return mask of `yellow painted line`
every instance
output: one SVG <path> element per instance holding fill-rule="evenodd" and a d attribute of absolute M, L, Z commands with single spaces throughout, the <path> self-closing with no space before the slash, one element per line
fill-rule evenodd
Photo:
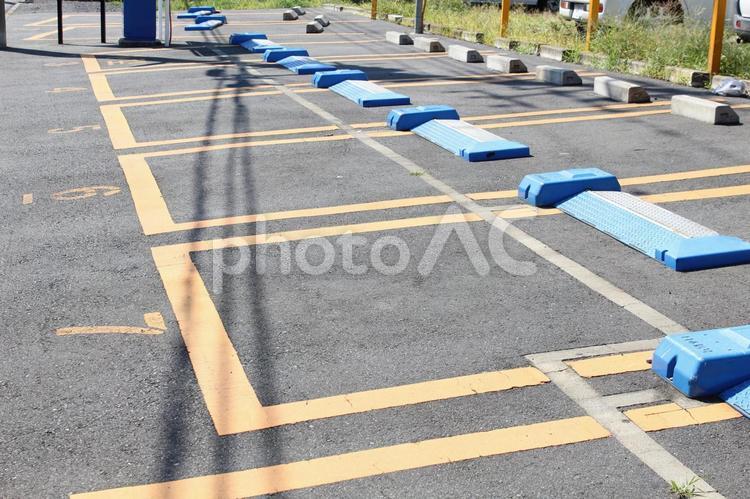
<path fill-rule="evenodd" d="M 527 79 L 534 76 L 529 73 L 520 73 L 516 74 L 498 74 L 464 75 L 445 80 L 440 78 L 413 78 L 386 80 L 373 80 L 374 82 L 382 84 L 383 86 L 390 87 L 395 85 L 402 86 L 406 83 L 412 82 L 418 84 L 413 86 L 428 86 L 433 82 L 443 82 L 454 81 L 458 84 L 463 83 L 468 83 L 473 80 L 477 79 Z M 256 85 L 239 88 L 204 89 L 198 90 L 180 91 L 141 95 L 117 97 L 112 100 L 136 100 L 200 94 L 211 94 L 207 100 L 214 99 L 214 94 L 226 92 L 244 92 L 249 89 L 254 89 L 273 88 L 273 85 Z M 307 87 L 312 88 L 309 83 L 291 83 L 284 86 L 289 87 Z M 148 102 L 139 103 L 133 105 L 148 105 Z M 164 101 L 165 104 L 170 101 Z"/>
<path fill-rule="evenodd" d="M 214 141 L 243 138 L 260 137 L 334 131 L 340 130 L 334 125 L 287 129 L 282 129 L 254 132 L 242 132 L 204 136 L 189 137 L 176 139 L 158 140 L 139 142 L 133 138 L 121 109 L 127 107 L 134 107 L 206 100 L 211 100 L 211 97 L 191 97 L 182 99 L 173 99 L 165 101 L 156 101 L 106 105 L 102 106 L 102 113 L 110 133 L 113 128 L 119 133 L 124 127 L 128 130 L 121 140 L 113 141 L 114 148 L 118 149 L 172 145 L 196 142 Z M 603 111 L 611 109 L 622 109 L 631 106 L 639 107 L 644 105 L 622 105 L 560 109 L 540 111 L 464 117 L 470 122 L 495 118 L 500 119 L 533 115 L 537 116 L 551 114 L 574 113 L 584 111 Z M 227 98 L 245 95 L 280 95 L 280 91 L 257 91 L 244 94 L 234 94 L 230 96 L 221 96 Z M 384 123 L 380 121 L 367 123 L 353 124 L 352 127 L 359 129 L 383 127 Z M 325 89 L 310 89 L 309 91 L 321 91 L 325 93 Z"/>
<path fill-rule="evenodd" d="M 204 251 L 243 246 L 252 246 L 266 244 L 274 244 L 280 241 L 295 241 L 305 239 L 338 236 L 350 232 L 355 234 L 447 224 L 478 221 L 482 220 L 478 215 L 471 213 L 440 216 L 436 215 L 336 226 L 331 226 L 282 232 L 182 243 L 159 248 L 169 248 L 179 254 L 186 254 L 197 251 Z M 655 203 L 720 198 L 743 195 L 750 195 L 750 183 L 739 186 L 715 189 L 700 189 L 692 191 L 682 191 L 641 197 Z M 557 209 L 540 209 L 533 207 L 501 209 L 493 211 L 497 216 L 508 219 L 527 218 L 545 215 L 553 215 L 562 213 Z M 179 256 L 175 263 L 183 261 L 185 256 Z"/>
<path fill-rule="evenodd" d="M 332 136 L 307 137 L 258 141 L 211 145 L 207 146 L 199 146 L 187 148 L 143 153 L 142 157 L 164 157 L 177 155 L 192 154 L 213 151 L 234 149 L 252 147 L 258 147 L 276 145 L 325 142 L 348 140 L 354 138 L 349 135 L 334 135 Z M 402 132 L 394 132 L 396 135 Z"/>
<path fill-rule="evenodd" d="M 660 405 L 628 410 L 623 413 L 639 427 L 645 431 L 657 431 L 671 428 L 675 428 L 722 421 L 738 418 L 743 416 L 730 406 L 724 403 L 711 404 L 695 408 L 685 409 L 674 403 Z"/>
<path fill-rule="evenodd" d="M 84 68 L 88 75 L 91 86 L 97 101 L 107 101 L 115 98 L 105 74 L 101 73 L 101 67 L 96 57 L 90 54 L 81 54 L 81 58 Z"/>
<path fill-rule="evenodd" d="M 609 355 L 586 359 L 565 362 L 581 376 L 587 378 L 649 370 L 651 366 L 650 362 L 654 351 L 643 351 L 621 354 Z"/>
<path fill-rule="evenodd" d="M 644 200 L 656 203 L 664 203 L 682 201 L 702 200 L 716 198 L 721 198 L 746 195 L 750 194 L 750 184 L 716 188 L 698 189 L 695 190 L 657 194 L 642 196 Z"/>
<path fill-rule="evenodd" d="M 721 188 L 712 188 L 691 190 L 641 196 L 641 199 L 657 204 L 682 201 L 699 200 L 732 197 L 744 195 L 750 195 L 750 184 L 743 184 L 743 185 Z M 557 209 L 544 209 L 532 207 L 524 207 L 506 210 L 498 213 L 497 214 L 503 218 L 509 219 L 528 218 L 539 216 L 557 215 L 563 213 Z"/>
<path fill-rule="evenodd" d="M 195 62 L 187 62 L 185 63 L 164 63 L 152 68 L 122 68 L 102 70 L 105 74 L 112 75 L 131 74 L 191 69 L 203 69 L 209 67 L 217 67 L 236 66 L 238 62 L 215 62 L 211 63 Z M 414 59 L 437 58 L 444 58 L 448 57 L 446 53 L 430 54 L 414 53 L 410 54 L 391 55 L 389 54 L 361 54 L 342 56 L 321 56 L 315 58 L 321 61 L 332 62 L 365 62 L 370 61 Z M 253 57 L 253 58 L 239 59 L 238 63 L 258 63 L 263 60 L 259 57 Z"/>
<path fill-rule="evenodd" d="M 82 334 L 132 334 L 155 335 L 162 334 L 166 329 L 165 323 L 163 318 L 159 312 L 153 312 L 144 314 L 144 320 L 148 327 L 116 326 L 83 326 L 59 328 L 54 332 L 59 336 L 64 336 Z"/>
<path fill-rule="evenodd" d="M 71 499 L 121 499 L 137 497 L 156 499 L 183 497 L 198 499 L 222 497 L 243 497 L 264 495 L 302 489 L 351 480 L 428 467 L 529 450 L 596 440 L 608 437 L 610 433 L 590 416 L 578 417 L 408 443 L 259 468 L 152 484 L 71 495 Z"/>
<path fill-rule="evenodd" d="M 534 386 L 550 382 L 545 375 L 533 367 L 520 368 L 423 382 L 412 384 L 352 393 L 329 397 L 264 407 L 266 418 L 266 427 L 271 427 L 358 413 L 476 395 L 486 393 L 499 392 L 517 388 Z"/>
<path fill-rule="evenodd" d="M 33 202 L 33 194 L 31 193 L 27 193 L 22 195 L 22 204 L 25 205 L 32 204 Z"/>
<path fill-rule="evenodd" d="M 174 245 L 152 248 L 152 254 L 176 317 L 200 387 L 217 432 L 221 435 L 250 431 L 307 421 L 485 393 L 541 384 L 549 381 L 539 370 L 529 367 L 431 381 L 264 407 L 259 402 L 202 279 L 186 250 L 197 247 L 192 245 Z"/>
<path fill-rule="evenodd" d="M 190 62 L 186 63 L 162 63 L 158 67 L 142 68 L 121 68 L 102 70 L 102 73 L 109 75 L 135 74 L 167 71 L 184 70 L 237 66 L 237 62 L 214 62 L 210 63 L 198 62 Z M 318 60 L 331 62 L 332 61 L 352 62 L 373 60 L 371 61 L 402 59 L 416 59 L 442 57 L 448 57 L 444 54 L 418 54 L 414 56 L 398 57 L 370 58 L 365 55 L 352 58 L 351 57 L 329 58 L 319 57 Z M 251 59 L 240 59 L 238 63 L 259 63 L 263 60 L 259 58 Z"/>
<path fill-rule="evenodd" d="M 44 20 L 24 25 L 26 27 L 37 27 L 44 26 L 57 20 L 56 16 Z M 68 13 L 68 15 L 64 14 L 62 17 L 63 20 L 67 19 L 71 16 Z"/>
<path fill-rule="evenodd" d="M 217 432 L 221 435 L 261 429 L 282 424 L 288 424 L 399 405 L 424 402 L 424 398 L 415 398 L 416 394 L 440 393 L 449 398 L 460 392 L 448 390 L 448 386 L 456 386 L 454 381 L 432 386 L 383 388 L 376 395 L 372 392 L 334 397 L 267 407 L 261 405 L 246 374 L 202 279 L 190 256 L 194 252 L 295 241 L 313 238 L 384 231 L 456 223 L 481 221 L 477 214 L 452 214 L 440 216 L 430 216 L 280 232 L 182 243 L 152 248 L 152 254 L 177 320 L 199 384 Z M 143 222 L 145 215 L 136 207 Z M 505 211 L 498 211 L 498 216 L 504 216 Z M 430 400 L 436 399 L 437 395 L 429 395 Z M 621 362 L 618 369 L 627 367 Z M 160 197 L 157 203 L 164 203 Z"/>
<path fill-rule="evenodd" d="M 166 325 L 163 317 L 161 313 L 157 312 L 152 312 L 144 314 L 144 321 L 149 327 L 157 329 L 166 330 Z"/>
<path fill-rule="evenodd" d="M 136 74 L 179 70 L 190 69 L 221 68 L 235 65 L 235 63 L 229 62 L 214 62 L 210 63 L 200 62 L 187 62 L 183 63 L 161 63 L 154 67 L 140 68 L 129 68 L 131 67 L 101 70 L 101 73 L 109 76 L 127 74 Z"/>
<path fill-rule="evenodd" d="M 588 115 L 573 117 L 552 118 L 535 120 L 529 120 L 518 122 L 510 122 L 476 125 L 480 128 L 487 129 L 508 128 L 520 126 L 529 126 L 584 122 L 617 119 L 640 117 L 670 113 L 670 109 L 659 109 L 657 110 L 643 111 Z"/>
<path fill-rule="evenodd" d="M 160 190 L 150 169 L 143 158 L 136 156 L 119 156 L 119 161 L 128 183 L 138 218 L 146 235 L 161 233 L 175 224 Z"/>
<path fill-rule="evenodd" d="M 108 131 L 114 149 L 132 148 L 138 146 L 138 144 L 122 111 L 116 106 L 102 105 L 100 109 Z"/>
<path fill-rule="evenodd" d="M 119 155 L 119 160 L 131 193 L 145 235 L 151 235 L 170 232 L 256 222 L 325 216 L 438 204 L 451 202 L 449 197 L 443 195 L 396 199 L 362 203 L 234 216 L 203 220 L 174 223 L 161 192 L 143 154 Z M 744 173 L 750 169 L 750 165 L 679 172 L 669 175 L 669 180 L 674 181 Z M 548 214 L 559 214 L 559 210 L 551 209 L 544 210 L 531 207 L 509 209 L 501 213 L 502 218 L 510 219 L 531 217 Z M 517 195 L 516 189 L 466 194 L 471 199 L 477 201 L 507 199 L 514 199 Z M 741 195 L 749 193 L 747 187 L 739 186 L 723 190 L 705 189 L 696 193 L 699 198 L 703 196 L 723 197 L 729 195 Z M 623 185 L 639 185 L 665 181 L 663 174 L 635 177 L 639 182 L 633 182 L 628 178 L 620 180 Z M 645 198 L 657 203 L 667 202 L 671 199 L 678 201 L 694 196 L 691 191 L 682 191 L 675 197 L 668 193 Z"/>
<path fill-rule="evenodd" d="M 308 137 L 260 141 L 240 142 L 202 146 L 144 153 L 144 157 L 159 157 L 225 150 L 253 147 L 335 141 L 354 139 L 349 135 L 343 134 L 334 136 Z M 481 128 L 488 129 L 572 123 L 641 117 L 647 116 L 668 114 L 670 110 L 658 110 L 629 112 L 605 114 L 590 114 L 579 116 L 533 120 L 527 120 L 477 125 Z M 413 135 L 412 132 L 405 132 L 389 130 L 369 132 L 368 136 L 374 138 L 384 138 Z M 735 105 L 735 110 L 750 106 L 750 105 Z"/>
<path fill-rule="evenodd" d="M 50 36 L 57 34 L 57 29 L 51 31 L 40 33 L 27 38 L 23 39 L 23 41 L 37 41 L 42 40 Z M 68 32 L 77 28 L 69 26 L 63 28 L 62 32 Z"/>
<path fill-rule="evenodd" d="M 224 327 L 221 319 L 201 278 L 192 262 L 188 265 L 159 265 L 159 256 L 162 252 L 155 248 L 151 250 L 157 264 L 157 268 L 173 309 L 200 388 L 216 429 L 220 435 L 232 433 L 235 429 L 234 423 L 240 415 L 250 421 L 263 421 L 262 407 L 245 373 L 241 362 Z"/>
<path fill-rule="evenodd" d="M 81 57 L 84 68 L 87 73 L 95 73 L 101 71 L 102 69 L 96 57 L 90 54 L 81 54 Z"/>
<path fill-rule="evenodd" d="M 674 173 L 654 175 L 626 178 L 619 181 L 622 186 L 639 185 L 663 182 L 676 181 L 692 179 L 707 178 L 719 176 L 729 175 L 750 173 L 750 165 L 733 166 Z"/>
<path fill-rule="evenodd" d="M 80 327 L 74 327 L 60 328 L 55 331 L 58 336 L 76 335 L 79 334 L 133 334 L 154 335 L 163 334 L 162 330 L 141 327 L 121 326 L 84 326 Z"/>

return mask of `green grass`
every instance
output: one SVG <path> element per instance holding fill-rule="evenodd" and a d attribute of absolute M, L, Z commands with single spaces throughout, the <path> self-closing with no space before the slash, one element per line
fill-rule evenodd
<path fill-rule="evenodd" d="M 677 66 L 700 70 L 706 69 L 710 27 L 688 20 L 680 24 L 656 20 L 642 21 L 622 21 L 602 22 L 592 41 L 592 52 L 604 55 L 603 69 L 625 71 L 630 61 L 644 61 L 647 65 L 646 75 L 662 79 L 665 66 Z M 583 34 L 577 30 L 575 23 L 563 20 L 557 15 L 514 8 L 511 13 L 507 37 L 515 40 L 560 46 L 578 52 L 583 50 Z M 499 10 L 497 6 L 466 7 L 462 0 L 428 0 L 424 22 L 444 27 L 484 33 L 485 44 L 491 45 L 499 35 Z M 720 73 L 750 79 L 750 44 L 739 45 L 735 42 L 733 33 L 728 29 L 725 38 Z M 369 10 L 370 2 L 355 3 L 351 0 L 214 0 L 218 9 L 250 9 L 290 7 L 296 5 L 312 7 L 325 3 L 350 4 Z M 407 17 L 414 17 L 414 0 L 378 0 L 379 14 L 397 14 Z"/>
<path fill-rule="evenodd" d="M 699 481 L 699 477 L 695 476 L 693 478 L 683 483 L 679 483 L 673 480 L 670 483 L 670 494 L 678 499 L 689 499 L 701 495 L 702 491 L 698 489 L 695 484 Z"/>

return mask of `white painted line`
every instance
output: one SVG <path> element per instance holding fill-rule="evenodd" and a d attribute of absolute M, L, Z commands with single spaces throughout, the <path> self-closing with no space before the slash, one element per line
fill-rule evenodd
<path fill-rule="evenodd" d="M 604 402 L 611 407 L 616 408 L 630 407 L 631 406 L 645 404 L 649 404 L 662 401 L 669 401 L 669 395 L 665 396 L 660 390 L 654 389 L 646 389 L 638 391 L 616 394 L 602 397 Z"/>
<path fill-rule="evenodd" d="M 526 356 L 529 361 L 548 376 L 553 383 L 597 421 L 610 431 L 614 438 L 634 455 L 668 483 L 672 481 L 679 483 L 692 479 L 696 474 L 660 445 L 638 426 L 627 420 L 620 411 L 610 405 L 583 379 L 561 361 L 538 364 L 533 361 L 534 356 Z M 702 497 L 717 499 L 724 497 L 700 477 L 695 484 L 697 489 L 703 490 Z"/>

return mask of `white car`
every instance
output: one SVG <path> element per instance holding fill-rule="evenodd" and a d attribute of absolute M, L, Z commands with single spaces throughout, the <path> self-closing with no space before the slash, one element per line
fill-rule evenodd
<path fill-rule="evenodd" d="M 738 41 L 750 42 L 750 0 L 737 0 L 735 5 L 734 24 L 734 30 L 738 37 Z"/>
<path fill-rule="evenodd" d="M 713 0 L 600 0 L 599 11 L 599 18 L 622 18 L 628 16 L 638 17 L 644 15 L 658 15 L 662 13 L 703 20 L 710 21 L 712 14 Z M 562 17 L 580 22 L 588 20 L 588 12 L 589 4 L 588 0 L 561 0 L 559 13 Z M 738 0 L 744 2 L 750 2 L 750 0 Z M 750 4 L 747 9 L 750 14 Z"/>

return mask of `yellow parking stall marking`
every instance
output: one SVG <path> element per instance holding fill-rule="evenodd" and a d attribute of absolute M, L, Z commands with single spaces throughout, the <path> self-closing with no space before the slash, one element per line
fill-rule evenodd
<path fill-rule="evenodd" d="M 151 235 L 171 232 L 255 222 L 326 216 L 448 203 L 450 199 L 444 195 L 407 198 L 343 205 L 233 216 L 202 220 L 175 223 L 172 218 L 158 185 L 143 154 L 119 155 L 119 161 L 132 195 L 135 207 L 145 235 Z M 644 196 L 644 198 L 656 203 L 682 200 L 750 194 L 750 189 L 746 186 L 737 186 L 717 190 L 713 188 L 694 191 L 681 191 L 674 195 L 669 193 L 652 196 Z M 712 177 L 742 173 L 750 169 L 750 164 L 741 166 L 680 172 L 669 175 L 672 181 Z M 559 210 L 526 207 L 506 210 L 500 213 L 502 217 L 507 219 L 526 218 L 549 214 L 559 214 Z M 516 199 L 517 190 L 504 190 L 466 194 L 471 199 L 477 201 L 507 199 Z M 621 183 L 629 185 L 643 185 L 663 180 L 663 175 L 632 177 L 639 182 L 633 182 L 626 178 Z"/>
<path fill-rule="evenodd" d="M 674 173 L 655 175 L 627 178 L 619 180 L 622 186 L 639 185 L 664 182 L 713 177 L 720 176 L 729 175 L 750 173 L 750 165 L 740 165 L 738 166 L 720 167 L 716 168 Z"/>
<path fill-rule="evenodd" d="M 128 68 L 106 69 L 100 70 L 101 73 L 109 76 L 127 74 L 136 74 L 179 70 L 192 69 L 219 68 L 223 68 L 237 65 L 232 62 L 216 62 L 208 63 L 196 61 L 197 62 L 175 63 L 160 63 L 154 67 L 140 68 Z"/>
<path fill-rule="evenodd" d="M 115 98 L 107 79 L 106 75 L 102 73 L 89 73 L 88 75 L 91 86 L 97 101 L 105 101 L 112 100 Z"/>
<path fill-rule="evenodd" d="M 609 355 L 585 359 L 565 362 L 577 373 L 583 377 L 588 378 L 648 370 L 652 367 L 650 363 L 653 353 L 652 351 L 642 351 L 629 353 Z"/>
<path fill-rule="evenodd" d="M 33 202 L 33 194 L 31 193 L 27 193 L 22 195 L 22 204 L 25 205 L 32 204 Z"/>
<path fill-rule="evenodd" d="M 134 147 L 138 145 L 135 138 L 125 117 L 119 108 L 105 105 L 99 107 L 105 122 L 112 145 L 114 149 L 118 149 Z"/>
<path fill-rule="evenodd" d="M 48 25 L 49 23 L 53 23 L 57 21 L 57 17 L 56 16 L 43 20 L 23 25 L 26 27 L 39 27 Z M 62 20 L 64 20 L 70 18 L 70 14 L 65 14 L 62 16 Z"/>
<path fill-rule="evenodd" d="M 326 418 L 485 393 L 541 384 L 550 381 L 539 370 L 529 367 L 431 381 L 269 406 L 262 406 L 255 393 L 201 277 L 190 257 L 190 252 L 231 247 L 237 242 L 260 244 L 272 244 L 279 241 L 272 236 L 259 235 L 251 238 L 238 238 L 212 242 L 208 247 L 204 241 L 152 248 L 152 255 L 174 312 L 200 388 L 217 432 L 221 435 L 225 435 Z M 325 228 L 283 233 L 291 241 L 328 233 Z M 370 224 L 369 230 L 387 229 L 392 223 L 387 221 Z M 465 219 L 463 215 L 453 216 L 456 222 Z M 404 221 L 395 221 L 395 225 L 403 227 Z M 355 230 L 364 230 L 361 226 L 351 226 Z"/>
<path fill-rule="evenodd" d="M 102 114 L 107 125 L 115 149 L 172 145 L 196 142 L 201 142 L 245 138 L 333 131 L 340 130 L 334 125 L 289 129 L 281 129 L 257 132 L 240 132 L 234 133 L 139 142 L 134 139 L 126 119 L 121 110 L 128 107 L 138 107 L 168 103 L 191 102 L 197 100 L 210 100 L 204 97 L 197 98 L 174 99 L 166 101 L 152 101 L 140 103 L 109 104 L 101 106 Z M 463 119 L 470 122 L 492 119 L 504 119 L 517 117 L 551 115 L 558 114 L 570 114 L 589 111 L 605 111 L 613 109 L 626 109 L 631 107 L 656 106 L 670 105 L 666 103 L 636 104 L 628 104 L 561 109 L 479 116 L 468 116 Z M 248 95 L 254 96 L 263 95 L 279 95 L 280 91 L 255 91 L 225 96 L 226 98 Z M 384 127 L 384 122 L 379 122 L 362 123 L 350 125 L 356 129 Z M 309 91 L 327 91 L 324 89 L 310 89 Z"/>
<path fill-rule="evenodd" d="M 93 73 L 100 72 L 102 69 L 97 59 L 94 55 L 90 54 L 81 54 L 81 58 L 84 66 L 85 71 L 88 73 Z"/>
<path fill-rule="evenodd" d="M 220 435 L 256 430 L 280 424 L 288 424 L 320 418 L 342 415 L 340 410 L 358 410 L 350 401 L 359 398 L 351 394 L 345 396 L 346 404 L 335 399 L 301 402 L 263 408 L 255 394 L 202 279 L 190 257 L 191 253 L 249 246 L 263 245 L 348 234 L 360 234 L 447 224 L 476 222 L 483 220 L 476 213 L 456 214 L 419 217 L 287 231 L 182 243 L 152 248 L 152 254 L 180 327 L 197 379 L 216 429 Z M 501 217 L 518 210 L 511 209 L 494 212 Z M 387 388 L 386 398 L 390 400 L 395 396 L 394 388 Z M 361 400 L 379 400 L 371 394 L 361 396 Z M 629 368 L 625 361 L 617 367 L 622 371 Z M 709 196 L 715 196 L 718 192 L 708 188 Z M 745 186 L 745 194 L 750 194 L 750 184 Z M 538 214 L 532 210 L 526 215 L 533 216 Z M 672 193 L 666 193 L 673 200 Z M 558 210 L 546 210 L 551 213 Z"/>
<path fill-rule="evenodd" d="M 122 499 L 136 497 L 163 499 L 174 497 L 190 497 L 194 499 L 205 499 L 218 497 L 245 497 L 278 493 L 403 471 L 549 447 L 591 441 L 610 437 L 609 432 L 591 417 L 584 416 L 420 441 L 253 469 L 165 482 L 71 495 L 71 499 Z"/>
<path fill-rule="evenodd" d="M 182 243 L 154 248 L 159 254 L 159 260 L 163 266 L 189 261 L 185 255 L 192 252 L 268 244 L 275 244 L 281 241 L 296 241 L 304 239 L 338 236 L 348 233 L 357 234 L 457 223 L 468 223 L 483 220 L 478 215 L 471 213 L 447 215 L 435 215 L 335 226 L 330 226 L 273 233 L 198 241 L 189 243 Z M 524 207 L 492 210 L 497 216 L 508 219 L 560 214 L 560 209 L 540 209 Z M 724 197 L 713 188 L 694 191 L 682 191 L 693 200 Z M 682 200 L 676 193 L 667 193 L 670 202 Z M 742 186 L 743 195 L 750 195 L 750 183 Z M 735 191 L 731 191 L 731 196 L 740 195 Z M 704 197 L 693 194 L 705 192 Z"/>
<path fill-rule="evenodd" d="M 510 389 L 534 386 L 547 383 L 549 379 L 540 371 L 532 367 L 519 368 L 429 381 L 380 389 L 369 390 L 341 395 L 264 407 L 267 426 L 271 427 L 331 417 L 437 401 L 488 393 L 505 391 Z"/>
<path fill-rule="evenodd" d="M 144 314 L 144 321 L 148 327 L 120 326 L 80 326 L 59 328 L 55 331 L 56 335 L 61 336 L 84 334 L 132 334 L 155 335 L 161 334 L 167 329 L 162 315 L 158 312 L 153 312 Z"/>
<path fill-rule="evenodd" d="M 387 87 L 394 85 L 405 86 L 406 83 L 413 82 L 415 86 L 426 86 L 431 84 L 431 82 L 456 82 L 454 84 L 469 83 L 474 80 L 507 79 L 527 79 L 535 75 L 532 73 L 520 73 L 516 74 L 495 74 L 463 75 L 452 78 L 445 79 L 439 78 L 411 78 L 387 80 L 373 80 L 373 82 L 382 84 Z M 243 92 L 249 89 L 274 88 L 274 85 L 256 85 L 236 88 L 207 89 L 169 92 L 130 96 L 117 97 L 109 100 L 135 100 L 159 98 L 165 97 L 204 94 L 210 94 L 205 100 L 211 100 L 220 97 L 215 97 L 214 94 L 228 92 Z M 291 83 L 284 85 L 287 87 L 313 87 L 308 83 Z M 134 105 L 148 105 L 150 102 L 139 102 Z M 161 103 L 168 103 L 171 101 L 166 100 Z"/>
<path fill-rule="evenodd" d="M 536 120 L 531 120 L 516 122 L 510 122 L 476 125 L 480 128 L 487 129 L 508 128 L 510 127 L 544 125 L 570 123 L 616 119 L 641 117 L 665 114 L 670 114 L 672 109 L 657 109 L 644 111 L 615 113 L 607 114 L 588 115 L 572 117 L 553 118 Z M 745 104 L 741 105 L 734 105 L 733 109 L 741 109 L 750 108 L 750 104 Z"/>
<path fill-rule="evenodd" d="M 664 203 L 680 201 L 702 200 L 707 199 L 740 196 L 750 194 L 750 184 L 744 184 L 735 186 L 715 188 L 698 189 L 690 191 L 686 191 L 667 193 L 648 195 L 642 196 L 643 200 L 656 203 Z"/>
<path fill-rule="evenodd" d="M 631 421 L 645 431 L 656 431 L 673 428 L 723 421 L 743 417 L 740 413 L 725 403 L 717 403 L 693 408 L 685 409 L 674 403 L 668 403 L 659 405 L 629 410 L 623 412 Z"/>
<path fill-rule="evenodd" d="M 191 137 L 179 139 L 162 140 L 138 142 L 133 135 L 128 123 L 121 109 L 124 105 L 101 105 L 101 112 L 107 126 L 114 149 L 125 149 L 129 148 L 158 146 L 179 144 L 212 140 L 219 140 L 239 138 L 267 137 L 271 136 L 327 132 L 340 130 L 336 125 L 328 125 L 289 129 L 223 134 L 201 137 Z"/>
<path fill-rule="evenodd" d="M 50 36 L 57 34 L 57 29 L 51 31 L 40 33 L 23 39 L 23 41 L 40 41 L 45 39 Z M 77 29 L 73 26 L 67 26 L 62 29 L 63 32 L 67 32 Z"/>
<path fill-rule="evenodd" d="M 144 153 L 144 157 L 156 157 L 197 153 L 221 150 L 278 145 L 346 140 L 355 138 L 347 134 L 342 135 L 294 138 L 261 141 L 239 142 L 177 149 Z M 615 113 L 588 114 L 581 116 L 527 120 L 485 124 L 478 125 L 478 127 L 487 129 L 574 123 L 592 121 L 622 119 L 669 114 L 670 109 L 660 109 L 656 110 Z M 372 138 L 385 138 L 414 135 L 409 131 L 402 131 L 384 130 L 371 132 L 366 135 Z M 743 105 L 735 105 L 733 109 L 741 109 L 750 107 L 750 103 Z M 153 141 L 148 145 L 160 145 L 162 141 Z M 318 89 L 307 89 L 303 91 L 314 91 Z M 119 106 L 127 106 L 123 104 Z"/>
<path fill-rule="evenodd" d="M 306 137 L 258 141 L 237 142 L 224 144 L 219 144 L 144 153 L 144 157 L 157 157 L 179 155 L 222 150 L 292 144 L 335 141 L 350 140 L 355 138 L 347 134 L 342 135 Z M 602 114 L 535 120 L 529 120 L 477 125 L 481 128 L 489 129 L 496 128 L 516 127 L 591 121 L 611 119 L 619 119 L 669 113 L 669 109 L 668 110 L 648 111 Z M 385 138 L 414 135 L 409 131 L 382 130 L 366 133 L 370 138 Z M 146 144 L 150 146 L 187 142 L 196 142 L 212 138 L 208 136 L 199 138 L 165 140 L 167 141 L 151 141 Z M 225 134 L 223 138 L 238 138 L 254 136 L 258 132 L 245 132 L 234 134 Z M 140 143 L 127 142 L 130 147 L 142 146 Z M 123 122 L 124 118 L 119 118 L 119 122 Z M 116 113 L 113 107 L 112 116 Z M 109 116 L 105 115 L 105 121 Z"/>

